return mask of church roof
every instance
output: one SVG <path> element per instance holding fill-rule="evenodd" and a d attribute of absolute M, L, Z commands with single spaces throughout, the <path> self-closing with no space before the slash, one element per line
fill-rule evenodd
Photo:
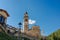
<path fill-rule="evenodd" d="M 10 15 L 7 13 L 8 12 L 2 9 L 0 9 L 0 11 L 1 11 L 5 12 L 8 17 Z"/>

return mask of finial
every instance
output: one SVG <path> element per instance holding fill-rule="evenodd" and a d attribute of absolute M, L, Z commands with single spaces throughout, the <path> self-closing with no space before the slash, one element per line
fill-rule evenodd
<path fill-rule="evenodd" d="M 28 14 L 27 10 L 25 13 L 26 14 Z"/>

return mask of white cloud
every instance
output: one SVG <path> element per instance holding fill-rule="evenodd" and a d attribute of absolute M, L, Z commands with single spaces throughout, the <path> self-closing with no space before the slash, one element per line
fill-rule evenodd
<path fill-rule="evenodd" d="M 35 24 L 37 22 L 34 20 L 29 19 L 29 24 Z M 22 29 L 23 29 L 22 32 L 24 32 L 24 21 L 22 25 L 23 26 Z"/>
<path fill-rule="evenodd" d="M 35 24 L 37 22 L 34 20 L 29 19 L 29 24 Z"/>

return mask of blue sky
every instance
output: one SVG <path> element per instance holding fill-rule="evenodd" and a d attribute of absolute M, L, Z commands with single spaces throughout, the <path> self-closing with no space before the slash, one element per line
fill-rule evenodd
<path fill-rule="evenodd" d="M 41 30 L 44 30 L 44 35 L 48 35 L 55 31 L 55 30 L 60 29 L 60 0 L 0 0 L 0 7 L 1 9 L 5 9 L 10 15 L 10 17 L 8 17 L 7 24 L 11 25 L 15 27 L 18 27 L 18 23 L 23 21 L 23 17 L 25 12 L 27 11 L 29 15 L 30 19 L 35 20 L 36 21 L 36 25 L 39 25 Z"/>

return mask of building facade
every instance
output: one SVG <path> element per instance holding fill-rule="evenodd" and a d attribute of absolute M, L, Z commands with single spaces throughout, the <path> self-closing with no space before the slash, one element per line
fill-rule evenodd
<path fill-rule="evenodd" d="M 29 38 L 31 40 L 38 40 L 38 39 L 40 36 L 40 26 L 37 26 L 35 25 L 31 27 L 33 28 L 29 29 L 29 17 L 27 12 L 25 12 L 24 17 L 23 21 L 24 19 L 24 30 L 23 28 L 24 32 L 23 33 L 20 29 L 22 36 L 22 38 Z M 7 13 L 8 12 L 2 9 L 0 9 L 0 33 L 2 31 L 1 28 L 9 35 L 18 36 L 19 36 L 18 32 L 19 34 L 19 29 L 11 26 L 8 27 L 7 23 L 6 25 L 7 19 L 8 16 L 9 18 L 9 14 Z"/>
<path fill-rule="evenodd" d="M 31 39 L 36 38 L 37 40 L 40 36 L 40 26 L 37 26 L 35 25 L 31 27 L 33 28 L 29 29 L 29 20 L 28 22 L 29 18 L 28 14 L 29 13 L 25 12 L 24 17 L 24 34 L 29 35 L 27 36 L 34 37 Z"/>

